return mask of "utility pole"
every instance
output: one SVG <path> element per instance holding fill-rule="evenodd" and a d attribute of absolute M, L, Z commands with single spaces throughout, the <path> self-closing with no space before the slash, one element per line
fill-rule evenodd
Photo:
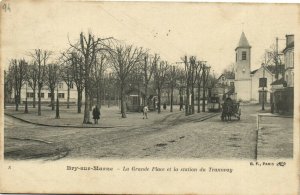
<path fill-rule="evenodd" d="M 278 80 L 278 37 L 276 37 L 276 52 L 275 67 L 275 79 Z"/>
<path fill-rule="evenodd" d="M 262 90 L 262 109 L 264 112 L 265 108 L 264 106 L 266 105 L 264 105 L 265 103 L 265 92 L 264 88 L 266 83 L 263 83 Z M 261 65 L 263 66 L 263 79 L 265 82 L 265 64 Z"/>

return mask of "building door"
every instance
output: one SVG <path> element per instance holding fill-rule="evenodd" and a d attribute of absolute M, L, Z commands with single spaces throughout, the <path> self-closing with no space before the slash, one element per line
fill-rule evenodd
<path fill-rule="evenodd" d="M 261 104 L 264 98 L 264 103 L 267 103 L 267 91 L 259 91 L 259 103 Z"/>

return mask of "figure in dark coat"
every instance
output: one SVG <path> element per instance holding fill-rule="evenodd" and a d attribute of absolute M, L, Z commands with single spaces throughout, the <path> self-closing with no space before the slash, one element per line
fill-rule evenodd
<path fill-rule="evenodd" d="M 93 115 L 94 123 L 97 124 L 98 124 L 98 120 L 100 119 L 100 111 L 97 105 L 93 110 Z"/>

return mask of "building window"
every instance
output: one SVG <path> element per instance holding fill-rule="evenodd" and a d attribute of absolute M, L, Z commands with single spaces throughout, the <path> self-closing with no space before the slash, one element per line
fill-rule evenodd
<path fill-rule="evenodd" d="M 60 88 L 58 89 L 62 89 L 63 87 L 63 83 L 59 83 L 58 87 Z"/>
<path fill-rule="evenodd" d="M 34 93 L 28 92 L 27 93 L 27 98 L 33 98 L 34 97 Z"/>
<path fill-rule="evenodd" d="M 247 55 L 246 51 L 242 51 L 242 60 L 246 60 L 248 58 L 246 57 Z"/>
<path fill-rule="evenodd" d="M 74 87 L 73 83 L 70 83 L 70 89 L 73 89 Z"/>
<path fill-rule="evenodd" d="M 44 98 L 44 93 L 41 93 L 41 98 Z"/>
<path fill-rule="evenodd" d="M 234 82 L 230 82 L 230 86 L 234 87 L 232 86 L 234 86 Z"/>
<path fill-rule="evenodd" d="M 64 93 L 58 93 L 58 98 L 60 98 L 64 99 Z"/>

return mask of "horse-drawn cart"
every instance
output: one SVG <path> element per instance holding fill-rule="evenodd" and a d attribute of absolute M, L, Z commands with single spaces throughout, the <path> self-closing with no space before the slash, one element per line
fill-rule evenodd
<path fill-rule="evenodd" d="M 239 103 L 234 101 L 229 98 L 228 97 L 222 105 L 222 112 L 221 117 L 222 121 L 231 121 L 231 117 L 233 116 L 240 120 L 241 112 L 240 106 Z"/>

